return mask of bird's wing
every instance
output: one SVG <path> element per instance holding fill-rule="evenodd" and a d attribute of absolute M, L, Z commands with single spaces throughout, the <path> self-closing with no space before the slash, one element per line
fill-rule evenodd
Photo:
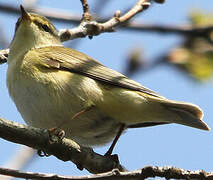
<path fill-rule="evenodd" d="M 165 98 L 147 88 L 142 86 L 138 83 L 128 78 L 122 74 L 115 71 L 109 68 L 104 66 L 97 61 L 86 55 L 80 52 L 70 48 L 66 48 L 62 46 L 53 46 L 51 47 L 45 47 L 33 49 L 31 51 L 32 53 L 37 55 L 39 60 L 45 66 L 57 69 L 68 71 L 86 76 L 101 82 L 115 86 L 124 88 L 132 90 L 139 91 L 143 93 L 148 94 L 152 96 L 160 98 Z"/>

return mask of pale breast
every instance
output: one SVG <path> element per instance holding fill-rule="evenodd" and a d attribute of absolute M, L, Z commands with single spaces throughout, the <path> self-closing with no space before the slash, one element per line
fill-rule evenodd
<path fill-rule="evenodd" d="M 39 71 L 30 73 L 25 70 L 14 65 L 10 64 L 8 69 L 7 82 L 9 93 L 16 105 L 18 110 L 27 124 L 37 127 L 44 128 L 60 127 L 65 130 L 66 136 L 72 138 L 78 142 L 85 145 L 98 145 L 107 143 L 114 137 L 117 132 L 119 124 L 115 120 L 104 113 L 94 105 L 94 101 L 101 101 L 102 96 L 102 92 L 95 80 L 77 74 L 73 74 L 69 72 L 62 71 L 48 72 L 41 72 Z M 85 109 L 90 105 L 94 106 L 88 111 L 76 118 L 72 119 L 75 114 Z"/>

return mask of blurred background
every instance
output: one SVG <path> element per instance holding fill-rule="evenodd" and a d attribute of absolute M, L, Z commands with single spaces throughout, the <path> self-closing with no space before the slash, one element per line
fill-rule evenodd
<path fill-rule="evenodd" d="M 149 88 L 170 99 L 195 103 L 203 109 L 205 115 L 204 120 L 209 126 L 213 128 L 213 47 L 213 32 L 209 33 L 207 37 L 187 36 L 170 31 L 161 33 L 157 30 L 138 30 L 117 27 L 117 32 L 113 33 L 104 33 L 95 37 L 91 40 L 88 38 L 78 39 L 64 43 L 65 46 L 72 47 L 81 51 L 98 60 L 103 64 L 113 69 L 125 74 Z M 114 151 L 119 155 L 120 161 L 127 169 L 132 170 L 141 168 L 148 165 L 155 166 L 173 166 L 193 170 L 198 170 L 213 171 L 212 161 L 213 143 L 213 131 L 207 132 L 179 125 L 175 125 L 171 124 L 140 129 L 132 129 L 127 131 L 120 139 Z M 166 28 L 180 26 L 181 28 L 189 26 L 199 27 L 213 26 L 213 6 L 210 6 L 212 0 L 190 0 L 182 1 L 166 1 L 163 5 L 154 3 L 148 10 L 141 13 L 131 20 L 145 26 L 153 25 Z M 81 17 L 82 13 L 82 7 L 80 1 L 56 0 L 47 1 L 43 0 L 28 0 L 24 1 L 6 0 L 0 0 L 0 49 L 7 48 L 13 37 L 15 24 L 20 14 L 4 7 L 10 7 L 18 10 L 20 4 L 32 9 L 39 9 L 53 14 L 58 12 L 62 14 L 77 17 Z M 79 175 L 88 174 L 88 171 L 79 171 L 72 162 L 63 162 L 51 156 L 41 158 L 34 154 L 34 158 L 21 169 L 28 171 L 46 173 L 54 173 L 62 175 Z M 138 1 L 106 0 L 88 0 L 93 17 L 104 19 L 112 17 L 115 11 L 119 9 L 124 12 L 133 6 Z M 7 63 L 0 65 L 0 116 L 20 123 L 24 123 L 14 104 L 10 98 L 6 86 L 6 81 Z M 0 139 L 0 167 L 10 166 L 12 162 L 20 160 L 11 159 L 24 147 Z M 78 25 L 69 21 L 53 21 L 53 22 L 58 29 L 75 27 Z M 104 154 L 110 145 L 95 148 L 96 152 Z"/>

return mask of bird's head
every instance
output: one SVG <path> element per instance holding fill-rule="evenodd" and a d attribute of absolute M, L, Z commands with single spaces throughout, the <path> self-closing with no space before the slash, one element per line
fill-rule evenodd
<path fill-rule="evenodd" d="M 12 42 L 10 48 L 24 48 L 26 51 L 32 48 L 36 48 L 50 46 L 61 45 L 61 43 L 60 38 L 59 38 L 57 29 L 54 26 L 48 19 L 40 15 L 26 12 L 23 6 L 22 5 L 20 6 L 21 12 L 21 16 L 18 20 L 16 24 L 15 30 L 15 34 Z"/>

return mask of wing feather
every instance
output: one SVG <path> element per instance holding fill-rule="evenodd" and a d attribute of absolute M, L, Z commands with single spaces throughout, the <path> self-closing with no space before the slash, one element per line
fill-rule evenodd
<path fill-rule="evenodd" d="M 80 52 L 70 48 L 66 48 L 62 46 L 53 46 L 51 47 L 45 47 L 33 49 L 30 51 L 35 51 L 32 53 L 36 53 L 41 58 L 39 58 L 46 67 L 46 65 L 49 67 L 63 70 L 81 74 L 101 82 L 103 82 L 111 85 L 120 87 L 132 90 L 139 91 L 143 93 L 148 94 L 156 97 L 163 98 L 165 98 L 147 88 L 142 86 L 138 83 L 128 78 L 122 74 L 109 68 L 104 66 L 97 61 L 86 55 Z"/>

